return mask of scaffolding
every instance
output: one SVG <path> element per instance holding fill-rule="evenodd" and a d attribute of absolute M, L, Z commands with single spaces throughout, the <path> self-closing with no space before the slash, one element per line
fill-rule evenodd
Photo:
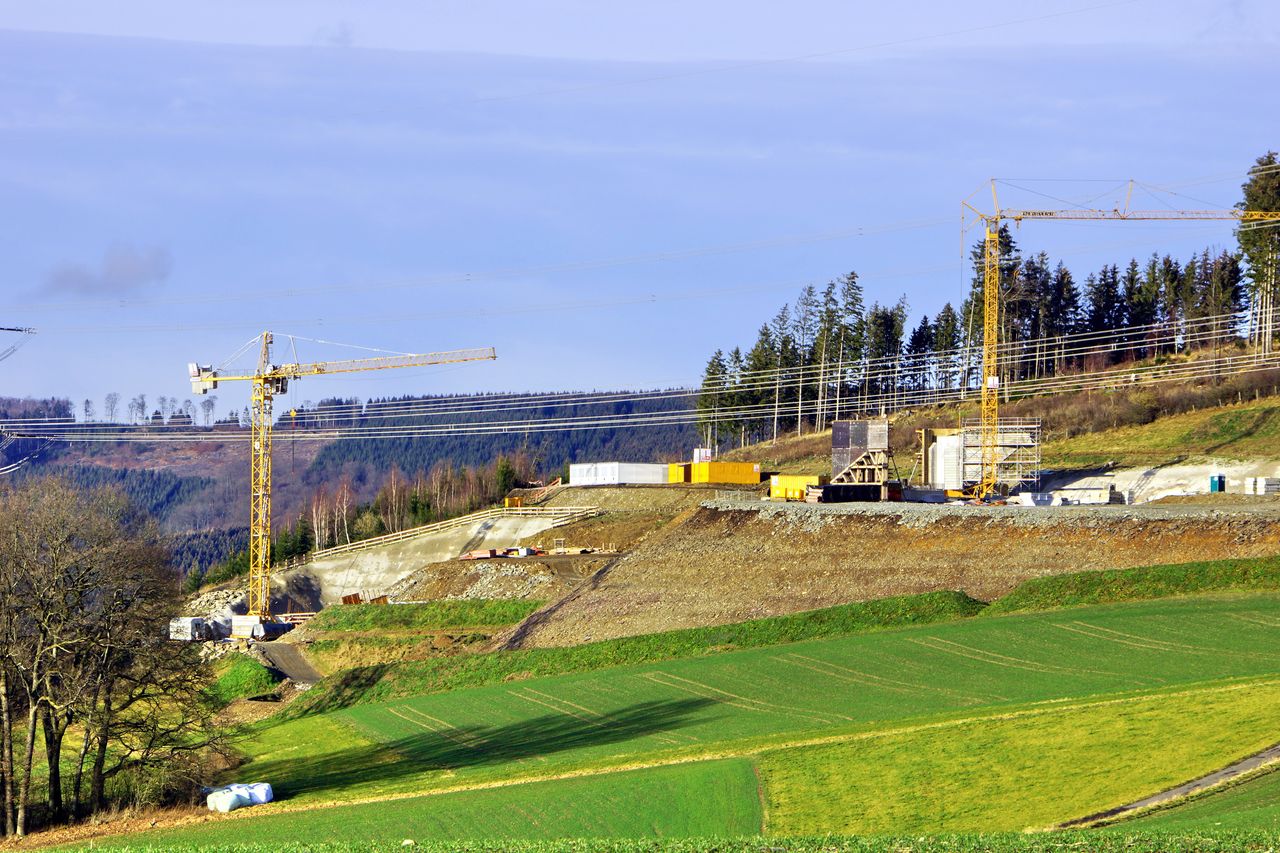
<path fill-rule="evenodd" d="M 1041 462 L 1041 420 L 1037 418 L 999 418 L 997 427 L 995 445 L 995 480 L 1002 492 L 1007 494 L 1021 487 L 1038 491 Z M 963 460 L 963 479 L 965 483 L 979 483 L 983 475 L 983 432 L 981 419 L 965 419 L 961 429 L 961 452 Z"/>

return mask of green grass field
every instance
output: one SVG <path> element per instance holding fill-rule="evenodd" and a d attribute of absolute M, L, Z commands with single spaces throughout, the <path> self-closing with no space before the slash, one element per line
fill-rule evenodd
<path fill-rule="evenodd" d="M 769 801 L 769 831 L 783 834 L 917 832 L 993 832 L 1048 828 L 1067 819 L 1097 812 L 1100 804 L 1119 805 L 1217 769 L 1229 760 L 1257 752 L 1275 742 L 1273 709 L 1280 698 L 1280 680 L 1221 688 L 1208 687 L 1090 704 L 1031 706 L 1020 716 L 983 718 L 976 721 L 824 745 L 763 753 L 759 767 Z"/>
<path fill-rule="evenodd" d="M 981 606 L 964 597 L 934 598 L 930 609 L 906 598 L 747 624 L 646 638 L 567 660 L 599 669 L 539 677 L 524 669 L 479 670 L 480 685 L 373 702 L 368 691 L 330 711 L 267 721 L 242 748 L 249 758 L 236 780 L 270 780 L 282 802 L 246 817 L 214 818 L 173 834 L 173 843 L 234 841 L 223 827 L 263 825 L 261 838 L 325 844 L 343 827 L 360 826 L 361 840 L 387 844 L 412 836 L 398 827 L 413 826 L 423 839 L 540 838 L 587 835 L 747 834 L 763 828 L 768 835 L 931 833 L 1039 828 L 1105 809 L 1215 769 L 1275 742 L 1274 713 L 1280 690 L 1280 593 L 1226 593 L 967 619 Z M 611 816 L 611 797 L 632 803 L 625 816 Z M 1258 825 L 1245 815 L 1224 830 L 1247 830 Z M 836 634 L 774 645 L 810 631 Z M 610 666 L 649 653 L 660 660 Z M 468 816 L 501 814 L 480 827 Z M 1168 829 L 1198 831 L 1201 824 L 1173 824 Z M 689 657 L 669 657 L 675 648 L 693 649 Z M 757 647 L 722 651 L 736 642 Z M 591 814 L 604 824 L 584 826 Z"/>
<path fill-rule="evenodd" d="M 513 679 L 593 671 L 604 668 L 689 657 L 816 638 L 851 635 L 904 626 L 950 621 L 979 613 L 984 604 L 957 592 L 941 592 L 918 595 L 900 596 L 739 623 L 630 637 L 565 648 L 522 650 L 408 662 L 391 666 L 356 667 L 329 678 L 291 708 L 288 715 L 335 710 L 358 704 L 501 683 Z"/>
<path fill-rule="evenodd" d="M 517 679 L 481 687 L 353 706 L 333 713 L 270 722 L 244 747 L 250 758 L 237 779 L 272 781 L 283 802 L 252 818 L 215 819 L 183 830 L 182 840 L 222 842 L 225 828 L 251 819 L 273 837 L 320 843 L 358 825 L 361 840 L 389 841 L 405 822 L 377 823 L 378 806 L 355 801 L 397 798 L 379 807 L 417 822 L 423 838 L 482 837 L 447 805 L 501 790 L 506 812 L 521 809 L 547 817 L 536 835 L 505 822 L 513 838 L 597 834 L 551 806 L 568 784 L 608 792 L 649 785 L 648 774 L 720 772 L 731 764 L 738 781 L 715 790 L 739 790 L 738 800 L 711 800 L 697 815 L 656 795 L 637 796 L 618 834 L 655 835 L 677 825 L 739 826 L 763 796 L 768 834 L 966 831 L 1043 826 L 1103 809 L 1211 770 L 1275 741 L 1273 709 L 1280 700 L 1280 595 L 1262 595 L 1161 600 L 941 623 L 544 678 Z M 742 793 L 743 766 L 759 770 Z M 663 784 L 680 800 L 679 783 Z"/>
<path fill-rule="evenodd" d="M 1280 772 L 1274 771 L 1219 790 L 1211 791 L 1171 807 L 1154 811 L 1117 825 L 1114 831 L 1153 830 L 1179 832 L 1238 830 L 1262 830 L 1280 833 Z"/>
<path fill-rule="evenodd" d="M 417 841 L 411 849 L 428 853 L 886 853 L 1063 853 L 1070 850 L 1103 853 L 1273 853 L 1280 842 L 1278 833 L 1221 831 L 1213 833 L 1165 833 L 1161 832 L 1103 835 L 1083 833 L 904 836 L 851 837 L 831 835 L 816 837 L 673 838 L 645 839 L 585 838 L 543 841 L 499 840 Z M 271 845 L 250 843 L 197 845 L 172 844 L 127 846 L 113 849 L 140 851 L 200 850 L 204 853 L 347 853 L 351 851 L 402 851 L 405 846 L 399 841 L 352 841 L 317 844 L 292 842 Z"/>
<path fill-rule="evenodd" d="M 1280 597 L 1261 596 L 1246 599 L 1170 600 L 956 622 L 538 679 L 510 681 L 483 687 L 354 706 L 331 716 L 401 757 L 394 773 L 365 774 L 355 752 L 328 752 L 302 764 L 259 759 L 252 772 L 280 783 L 281 791 L 300 800 L 366 796 L 505 777 L 534 776 L 581 767 L 614 766 L 667 754 L 701 754 L 711 749 L 807 737 L 821 732 L 864 728 L 927 715 L 959 715 L 1060 698 L 1163 688 L 1215 679 L 1260 676 L 1280 672 L 1280 650 L 1273 641 L 1280 623 Z M 298 721 L 274 726 L 284 739 Z"/>
<path fill-rule="evenodd" d="M 761 811 L 753 768 L 747 760 L 737 759 L 479 790 L 327 809 L 228 819 L 214 817 L 204 824 L 145 835 L 145 843 L 166 848 L 185 845 L 230 844 L 246 838 L 273 848 L 302 840 L 309 844 L 354 841 L 352 827 L 359 827 L 359 840 L 391 842 L 460 839 L 516 839 L 652 837 L 662 838 L 751 836 L 761 832 Z M 137 844 L 136 838 L 107 839 L 101 846 Z"/>

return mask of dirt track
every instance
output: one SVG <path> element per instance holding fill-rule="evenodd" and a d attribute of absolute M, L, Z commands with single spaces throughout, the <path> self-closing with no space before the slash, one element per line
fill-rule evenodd
<path fill-rule="evenodd" d="M 823 505 L 712 502 L 650 539 L 558 606 L 519 634 L 522 647 L 553 646 L 694 626 L 719 624 L 899 594 L 958 589 L 985 601 L 999 596 L 1023 580 L 1044 575 L 1220 558 L 1280 554 L 1280 511 L 1270 506 L 1222 509 L 1170 506 L 1155 507 L 987 508 L 895 504 Z"/>
<path fill-rule="evenodd" d="M 302 655 L 296 646 L 282 642 L 265 642 L 257 644 L 257 648 L 261 651 L 273 666 L 296 684 L 312 684 L 320 680 L 321 676 Z"/>

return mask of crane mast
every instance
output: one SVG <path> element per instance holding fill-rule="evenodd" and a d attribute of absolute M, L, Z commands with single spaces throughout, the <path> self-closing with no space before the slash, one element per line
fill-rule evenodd
<path fill-rule="evenodd" d="M 962 205 L 984 226 L 983 263 L 983 348 L 979 438 L 981 446 L 979 479 L 967 490 L 968 497 L 984 501 L 999 491 L 999 398 L 1001 383 L 999 356 L 1000 302 L 1000 251 L 999 238 L 1001 223 L 1009 220 L 1019 226 L 1023 220 L 1127 221 L 1234 221 L 1243 223 L 1280 221 L 1280 212 L 1236 209 L 1226 210 L 1132 210 L 1127 206 L 1110 210 L 1085 208 L 1049 209 L 1001 209 L 994 179 L 991 184 L 994 212 L 983 212 L 966 201 Z"/>
<path fill-rule="evenodd" d="M 250 467 L 251 471 L 248 603 L 247 614 L 265 620 L 271 617 L 270 592 L 273 403 L 275 395 L 287 392 L 289 380 L 307 376 L 424 366 L 496 359 L 496 353 L 492 347 L 425 354 L 408 354 L 324 362 L 275 364 L 271 362 L 272 332 L 264 331 L 260 337 L 257 369 L 251 374 L 229 374 L 216 370 L 210 365 L 188 364 L 193 393 L 206 394 L 223 381 L 247 381 L 251 383 L 250 437 L 251 441 Z"/>

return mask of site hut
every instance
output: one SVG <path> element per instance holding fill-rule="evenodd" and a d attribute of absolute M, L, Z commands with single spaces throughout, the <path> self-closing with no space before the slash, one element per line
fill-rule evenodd
<path fill-rule="evenodd" d="M 569 469 L 569 486 L 645 485 L 664 485 L 668 483 L 669 473 L 669 466 L 665 464 L 608 462 L 570 464 Z"/>

